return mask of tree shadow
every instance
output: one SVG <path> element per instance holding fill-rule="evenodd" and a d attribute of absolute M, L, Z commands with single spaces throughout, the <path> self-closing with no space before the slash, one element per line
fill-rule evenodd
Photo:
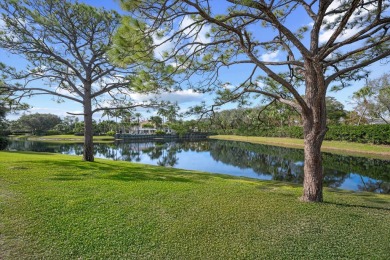
<path fill-rule="evenodd" d="M 103 178 L 105 179 L 109 179 L 119 181 L 131 182 L 144 181 L 161 181 L 176 182 L 191 183 L 198 182 L 189 178 L 179 176 L 181 175 L 176 176 L 172 174 L 168 175 L 163 173 L 159 174 L 155 174 L 148 172 L 139 173 L 139 172 L 123 172 L 118 174 L 110 175 Z"/>
<path fill-rule="evenodd" d="M 53 174 L 48 178 L 54 181 L 81 181 L 89 179 L 106 179 L 118 181 L 132 182 L 137 181 L 163 181 L 189 183 L 199 183 L 216 176 L 206 173 L 197 173 L 195 174 L 189 171 L 164 167 L 154 166 L 141 164 L 115 165 L 99 161 L 91 162 L 80 162 L 73 160 L 63 160 L 59 161 L 46 160 L 37 162 L 31 161 L 31 163 L 36 163 L 43 164 L 53 169 L 54 174 Z M 56 169 L 60 169 L 63 172 L 55 173 Z M 65 169 L 69 169 L 69 173 L 63 173 Z M 221 177 L 226 178 L 226 176 L 222 176 Z"/>
<path fill-rule="evenodd" d="M 390 208 L 387 207 L 373 206 L 362 205 L 350 204 L 345 203 L 331 202 L 326 201 L 322 203 L 332 205 L 349 208 L 355 208 L 372 209 L 388 211 L 390 212 Z M 376 200 L 376 203 L 383 203 L 385 202 L 377 202 Z M 389 203 L 387 202 L 385 203 L 387 204 Z"/>

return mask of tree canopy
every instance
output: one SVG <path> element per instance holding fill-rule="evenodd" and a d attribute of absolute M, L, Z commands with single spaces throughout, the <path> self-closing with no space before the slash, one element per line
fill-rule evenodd
<path fill-rule="evenodd" d="M 7 80 L 15 83 L 9 90 L 16 92 L 22 97 L 48 94 L 57 97 L 59 101 L 66 99 L 73 101 L 82 105 L 85 124 L 85 142 L 83 160 L 93 161 L 92 120 L 92 115 L 97 112 L 112 109 L 124 109 L 141 106 L 145 107 L 153 104 L 146 102 L 136 102 L 131 98 L 130 94 L 139 89 L 150 91 L 156 91 L 157 84 L 152 73 L 146 73 L 146 65 L 152 58 L 146 52 L 141 50 L 150 44 L 149 38 L 141 33 L 142 25 L 127 17 L 121 17 L 117 12 L 98 9 L 82 3 L 66 0 L 25 0 L 21 1 L 5 0 L 0 2 L 1 16 L 4 23 L 0 31 L 0 47 L 9 52 L 23 57 L 28 65 L 23 69 L 3 68 L 3 73 L 7 76 Z M 122 19 L 126 26 L 127 35 L 120 32 L 114 36 Z M 122 45 L 114 44 L 114 41 L 122 42 L 123 37 L 127 39 L 126 54 L 121 51 Z M 127 64 L 117 62 L 111 56 L 120 55 Z M 138 84 L 143 81 L 143 85 Z"/>
<path fill-rule="evenodd" d="M 326 130 L 326 94 L 328 90 L 345 88 L 351 80 L 357 80 L 367 76 L 365 67 L 390 55 L 390 37 L 388 30 L 390 19 L 388 15 L 389 3 L 385 1 L 358 0 L 314 1 L 297 0 L 259 1 L 245 0 L 207 1 L 187 0 L 139 1 L 121 0 L 124 9 L 131 11 L 132 15 L 148 24 L 144 31 L 151 37 L 159 37 L 160 41 L 155 41 L 155 47 L 169 46 L 162 56 L 162 62 L 175 64 L 176 71 L 183 73 L 182 79 L 195 78 L 200 81 L 189 86 L 204 92 L 215 86 L 219 95 L 212 108 L 235 100 L 246 101 L 247 94 L 261 95 L 291 106 L 302 115 L 305 141 L 305 175 L 303 201 L 322 201 L 322 182 L 323 178 L 320 149 Z M 247 72 L 241 75 L 241 82 L 231 86 L 220 77 L 222 72 L 231 71 L 244 64 Z M 296 23 L 297 19 L 307 24 L 300 25 Z M 208 112 L 201 108 L 195 108 L 199 112 Z M 300 85 L 304 88 L 303 93 L 299 90 Z M 269 57 L 278 57 L 274 61 Z"/>
<path fill-rule="evenodd" d="M 31 133 L 36 134 L 43 134 L 47 131 L 52 129 L 57 125 L 61 123 L 62 121 L 58 116 L 51 114 L 41 114 L 37 113 L 35 114 L 28 114 L 30 115 L 25 114 L 20 117 L 16 122 L 19 127 L 19 130 L 26 131 L 31 131 Z"/>

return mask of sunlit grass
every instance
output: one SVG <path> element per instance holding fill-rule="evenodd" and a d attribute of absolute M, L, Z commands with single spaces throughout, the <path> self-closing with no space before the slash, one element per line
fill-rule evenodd
<path fill-rule="evenodd" d="M 84 136 L 66 135 L 51 135 L 47 136 L 28 136 L 27 139 L 29 140 L 38 141 L 49 142 L 53 141 L 58 142 L 72 143 L 79 142 L 83 142 L 84 140 Z M 114 137 L 112 136 L 94 136 L 93 139 L 96 142 L 110 142 L 114 141 Z"/>
<path fill-rule="evenodd" d="M 381 145 L 365 144 L 348 142 L 334 141 L 324 141 L 322 147 L 322 151 L 334 153 L 339 154 L 344 154 L 374 158 L 390 159 L 390 146 L 386 145 Z M 272 145 L 277 146 L 287 147 L 294 148 L 303 148 L 304 143 L 302 139 L 285 138 L 267 137 L 242 136 L 228 135 L 218 135 L 216 136 L 210 136 L 211 139 L 229 140 Z"/>
<path fill-rule="evenodd" d="M 309 204 L 299 202 L 298 198 L 301 194 L 301 186 L 277 182 L 262 181 L 138 164 L 105 160 L 98 160 L 94 163 L 82 162 L 80 157 L 54 154 L 21 153 L 0 152 L 0 259 L 244 259 L 386 259 L 390 250 L 388 241 L 390 230 L 390 196 L 375 194 L 325 190 L 325 204 Z"/>

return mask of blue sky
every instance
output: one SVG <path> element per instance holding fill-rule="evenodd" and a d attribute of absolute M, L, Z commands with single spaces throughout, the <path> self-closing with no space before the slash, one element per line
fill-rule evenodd
<path fill-rule="evenodd" d="M 49 113 L 56 114 L 62 117 L 67 115 L 66 112 L 79 112 L 83 110 L 80 104 L 70 101 L 66 101 L 62 103 L 58 103 L 51 97 L 46 95 L 44 96 L 37 96 L 25 101 L 33 107 L 28 111 L 31 113 Z M 211 102 L 211 96 L 199 94 L 189 90 L 185 90 L 181 92 L 163 95 L 163 97 L 173 101 L 177 101 L 182 108 L 184 110 L 189 107 L 197 104 L 202 101 Z M 353 93 L 364 85 L 363 81 L 359 82 L 353 82 L 353 86 L 335 93 L 334 92 L 327 94 L 336 98 L 343 103 L 346 109 L 351 110 L 353 106 L 349 102 Z M 226 70 L 220 75 L 222 80 L 226 82 L 229 82 L 234 85 L 239 84 L 248 71 L 248 67 L 242 66 L 243 67 Z M 119 5 L 119 1 L 109 0 L 78 0 L 91 5 L 108 9 L 114 9 L 121 12 Z M 24 61 L 20 58 L 0 50 L 1 61 L 12 66 L 17 67 L 24 66 Z M 372 71 L 371 78 L 379 77 L 379 76 L 388 71 L 389 66 L 385 64 L 377 63 L 368 68 Z M 263 59 L 277 60 L 280 53 L 270 53 L 264 55 Z M 291 20 L 290 23 L 296 23 L 296 27 L 309 23 L 309 21 L 302 20 Z M 9 115 L 8 118 L 12 120 L 17 118 L 20 115 Z M 150 117 L 153 113 L 148 114 L 143 112 L 145 118 Z M 134 95 L 134 99 L 143 98 L 141 95 Z M 95 114 L 94 119 L 100 119 L 100 114 Z M 223 1 L 214 2 L 219 4 Z"/>

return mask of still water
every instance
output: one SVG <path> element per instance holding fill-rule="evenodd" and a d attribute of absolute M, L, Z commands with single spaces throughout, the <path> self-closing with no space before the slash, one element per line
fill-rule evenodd
<path fill-rule="evenodd" d="M 108 144 L 95 144 L 95 157 L 116 160 L 120 160 L 185 169 L 241 176 L 266 180 L 273 180 L 297 183 L 303 183 L 303 150 L 239 142 L 214 140 L 190 142 L 188 141 L 172 142 L 119 142 Z M 371 159 L 360 157 L 344 156 L 327 153 L 323 153 L 323 165 L 325 174 L 324 181 L 325 186 L 350 190 L 370 191 L 384 193 L 390 193 L 390 160 Z M 82 155 L 82 144 L 64 144 L 50 143 L 22 140 L 13 140 L 9 146 L 8 150 L 47 152 L 77 155 Z"/>

